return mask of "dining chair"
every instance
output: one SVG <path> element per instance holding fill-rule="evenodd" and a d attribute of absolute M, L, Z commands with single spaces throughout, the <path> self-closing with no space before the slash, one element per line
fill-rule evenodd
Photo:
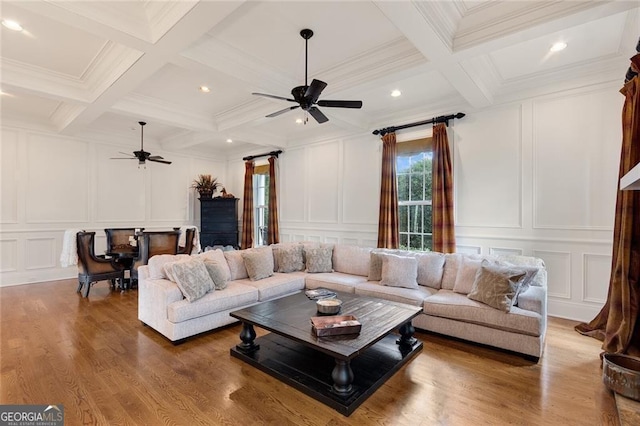
<path fill-rule="evenodd" d="M 186 254 L 190 255 L 192 252 L 194 245 L 194 241 L 196 229 L 194 228 L 187 228 L 185 231 L 185 246 L 179 246 L 178 249 L 178 254 Z"/>
<path fill-rule="evenodd" d="M 97 282 L 105 280 L 111 280 L 110 284 L 112 289 L 115 287 L 115 281 L 119 279 L 121 283 L 124 279 L 124 267 L 111 259 L 98 258 L 95 254 L 95 250 L 94 246 L 95 240 L 95 232 L 83 232 L 76 233 L 76 238 L 78 261 L 78 278 L 79 284 L 76 292 L 80 292 L 85 285 L 84 297 L 88 297 L 91 286 Z"/>
<path fill-rule="evenodd" d="M 131 267 L 130 276 L 133 281 L 137 283 L 138 275 L 138 268 L 148 263 L 149 258 L 156 255 L 165 254 L 170 254 L 174 255 L 178 253 L 178 244 L 180 231 L 162 231 L 142 232 L 138 233 L 138 256 L 134 259 Z"/>
<path fill-rule="evenodd" d="M 106 235 L 107 251 L 111 251 L 114 249 L 119 248 L 130 245 L 130 237 L 136 237 L 136 228 L 108 228 L 104 230 Z M 139 228 L 139 231 L 143 231 L 145 228 Z"/>

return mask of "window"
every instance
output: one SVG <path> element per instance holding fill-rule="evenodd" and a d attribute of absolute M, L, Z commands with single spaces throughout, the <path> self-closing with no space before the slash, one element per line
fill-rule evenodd
<path fill-rule="evenodd" d="M 416 151 L 415 146 L 411 149 L 401 149 L 403 143 L 399 143 L 396 165 L 398 192 L 399 234 L 400 249 L 409 250 L 431 250 L 432 246 L 432 154 L 430 144 L 422 144 L 421 148 Z M 408 146 L 416 144 L 407 143 Z"/>
<path fill-rule="evenodd" d="M 269 183 L 268 166 L 265 174 L 261 169 L 259 175 L 257 170 L 253 176 L 254 200 L 254 233 L 254 246 L 260 246 L 267 245 L 268 210 L 269 190 Z"/>

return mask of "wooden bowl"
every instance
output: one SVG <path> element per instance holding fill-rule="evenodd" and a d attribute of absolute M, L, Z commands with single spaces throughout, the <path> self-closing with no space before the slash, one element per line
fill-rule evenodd
<path fill-rule="evenodd" d="M 603 354 L 603 383 L 611 390 L 621 395 L 640 402 L 640 359 L 635 357 L 619 354 Z"/>
<path fill-rule="evenodd" d="M 325 314 L 337 314 L 341 310 L 342 301 L 338 299 L 332 298 L 328 298 L 326 299 L 321 299 L 316 302 L 317 308 L 318 313 Z"/>

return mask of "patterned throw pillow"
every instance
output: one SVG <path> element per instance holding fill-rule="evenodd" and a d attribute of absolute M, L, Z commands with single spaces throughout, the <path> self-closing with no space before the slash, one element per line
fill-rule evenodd
<path fill-rule="evenodd" d="M 241 279 L 248 278 L 248 273 L 243 260 L 242 253 L 247 250 L 233 250 L 223 252 L 229 268 L 230 270 L 230 280 L 236 280 Z"/>
<path fill-rule="evenodd" d="M 296 244 L 297 245 L 284 246 L 276 248 L 273 248 L 274 263 L 276 264 L 276 272 L 287 273 L 304 270 L 303 251 L 302 245 Z"/>
<path fill-rule="evenodd" d="M 417 276 L 417 259 L 414 257 L 408 257 L 385 253 L 380 253 L 382 261 L 381 285 L 414 289 L 418 289 Z"/>
<path fill-rule="evenodd" d="M 519 289 L 523 281 L 528 275 L 526 271 L 522 268 L 514 266 L 508 266 L 492 264 L 485 260 L 482 263 L 474 281 L 472 291 L 466 296 L 472 300 L 478 301 L 505 312 L 510 312 Z"/>
<path fill-rule="evenodd" d="M 321 247 L 313 247 L 309 248 L 305 247 L 304 250 L 306 261 L 307 272 L 312 273 L 316 273 L 333 272 L 332 265 L 332 258 L 333 246 Z"/>
<path fill-rule="evenodd" d="M 229 277 L 230 279 L 229 270 L 225 260 L 223 265 L 218 260 L 210 259 L 205 259 L 203 262 L 205 266 L 207 271 L 213 282 L 215 290 L 221 290 L 225 289 L 228 285 Z"/>
<path fill-rule="evenodd" d="M 214 285 L 202 260 L 194 259 L 182 262 L 176 262 L 172 267 L 172 273 L 176 283 L 186 299 L 190 302 L 197 300 L 202 297 L 207 293 L 214 290 Z"/>
<path fill-rule="evenodd" d="M 246 250 L 241 254 L 249 277 L 253 281 L 257 281 L 272 276 L 274 272 L 273 253 L 271 247 L 262 247 L 258 248 Z"/>

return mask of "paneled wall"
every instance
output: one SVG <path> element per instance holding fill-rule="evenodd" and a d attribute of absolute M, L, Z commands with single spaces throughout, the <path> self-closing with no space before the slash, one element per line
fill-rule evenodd
<path fill-rule="evenodd" d="M 96 231 L 96 252 L 103 252 L 106 245 L 103 229 L 109 227 L 144 227 L 149 230 L 160 230 L 195 223 L 196 196 L 190 188 L 191 181 L 200 173 L 209 173 L 225 177 L 227 162 L 185 157 L 174 153 L 166 154 L 156 148 L 152 151 L 171 159 L 172 165 L 148 164 L 146 168 L 138 168 L 136 161 L 111 161 L 108 157 L 120 157 L 119 151 L 126 150 L 119 146 L 23 128 L 3 127 L 1 131 L 0 171 L 1 187 L 0 230 L 0 286 L 10 285 L 73 277 L 77 275 L 76 267 L 60 268 L 59 261 L 65 229 L 83 229 Z"/>
<path fill-rule="evenodd" d="M 552 315 L 581 320 L 590 320 L 599 310 L 606 299 L 610 269 L 617 171 L 621 141 L 620 114 L 623 98 L 618 92 L 619 83 L 524 100 L 477 111 L 466 110 L 467 116 L 454 122 L 449 131 L 454 160 L 456 233 L 459 252 L 490 254 L 519 254 L 536 256 L 545 260 L 549 273 L 549 311 Z M 368 134 L 353 138 L 325 141 L 310 145 L 286 149 L 280 160 L 280 201 L 281 239 L 285 241 L 308 240 L 371 246 L 376 246 L 380 173 L 381 146 L 377 137 Z M 241 194 L 244 169 L 241 161 L 231 161 L 230 168 L 237 194 Z M 431 129 L 415 130 L 411 133 L 398 133 L 401 139 L 429 136 Z"/>

